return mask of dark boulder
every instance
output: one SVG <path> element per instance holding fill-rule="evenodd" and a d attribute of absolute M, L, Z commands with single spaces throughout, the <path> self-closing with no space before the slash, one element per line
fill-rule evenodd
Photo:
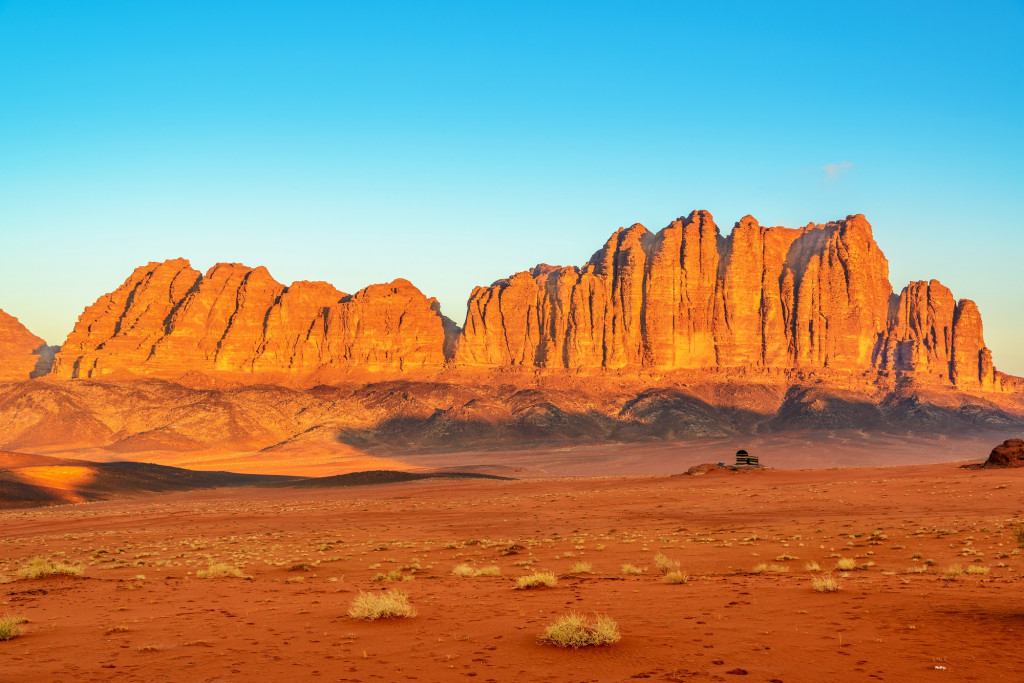
<path fill-rule="evenodd" d="M 987 461 L 985 462 L 984 467 L 989 468 L 1007 468 L 1024 467 L 1024 440 L 1020 439 L 1008 439 L 992 450 Z"/>

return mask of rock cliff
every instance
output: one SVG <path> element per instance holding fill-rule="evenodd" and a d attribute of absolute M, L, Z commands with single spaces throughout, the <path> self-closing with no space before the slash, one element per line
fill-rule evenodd
<path fill-rule="evenodd" d="M 873 239 L 871 226 L 862 215 L 796 229 L 760 226 L 752 216 L 743 217 L 724 238 L 707 211 L 696 211 L 653 234 L 640 224 L 617 230 L 583 268 L 540 266 L 473 291 L 455 359 L 462 366 L 528 366 L 582 370 L 602 368 L 827 370 L 858 373 L 873 370 L 906 372 L 968 388 L 995 389 L 999 382 L 984 342 L 978 308 L 969 300 L 954 302 L 951 292 L 936 281 L 910 283 L 897 298 L 888 279 L 888 262 Z"/>
<path fill-rule="evenodd" d="M 406 279 L 368 287 L 350 296 L 323 282 L 297 282 L 287 287 L 275 281 L 265 268 L 229 263 L 216 264 L 204 276 L 183 259 L 150 263 L 135 270 L 120 288 L 96 301 L 84 311 L 56 358 L 52 372 L 62 378 L 92 378 L 119 372 L 179 379 L 189 373 L 225 373 L 242 376 L 264 373 L 284 377 L 307 376 L 322 370 L 399 371 L 444 365 L 446 338 L 454 335 L 454 324 L 441 317 L 436 300 L 428 299 Z"/>
<path fill-rule="evenodd" d="M 50 370 L 56 348 L 47 346 L 43 340 L 30 332 L 18 319 L 0 310 L 0 381 L 18 381 L 45 374 Z"/>
<path fill-rule="evenodd" d="M 937 280 L 910 283 L 896 296 L 888 278 L 888 263 L 863 215 L 800 228 L 766 227 L 747 215 L 724 237 L 708 211 L 695 211 L 654 234 L 639 224 L 617 230 L 583 267 L 540 265 L 471 292 L 463 329 L 441 315 L 438 305 L 405 280 L 368 287 L 350 296 L 323 282 L 277 283 L 265 269 L 221 262 L 203 275 L 182 258 L 138 267 L 123 285 L 86 309 L 55 360 L 53 372 L 63 378 L 94 378 L 123 372 L 177 379 L 193 373 L 275 382 L 324 381 L 353 372 L 400 373 L 415 369 L 474 368 L 549 368 L 584 373 L 632 369 L 653 375 L 680 370 L 757 373 L 892 374 L 979 391 L 1017 387 L 993 368 L 978 309 L 971 300 L 959 300 Z"/>

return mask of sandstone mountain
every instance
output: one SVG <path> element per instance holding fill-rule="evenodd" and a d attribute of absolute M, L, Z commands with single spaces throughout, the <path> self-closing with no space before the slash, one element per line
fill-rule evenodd
<path fill-rule="evenodd" d="M 896 297 L 888 278 L 888 262 L 873 239 L 871 227 L 863 215 L 797 229 L 761 226 L 747 215 L 723 238 L 708 211 L 696 211 L 653 234 L 640 224 L 616 231 L 583 268 L 540 266 L 473 291 L 454 361 L 463 366 L 524 366 L 583 370 L 601 368 L 756 370 L 824 370 L 843 373 L 874 371 L 910 372 L 964 388 L 994 390 L 1001 384 L 984 343 L 980 315 L 972 300 L 955 301 L 951 292 L 937 281 L 911 283 Z"/>
<path fill-rule="evenodd" d="M 260 376 L 265 380 L 312 376 L 325 381 L 347 371 L 381 371 L 395 373 L 445 364 L 445 348 L 451 345 L 458 328 L 440 314 L 436 300 L 428 299 L 406 279 L 368 287 L 350 296 L 325 283 L 300 281 L 286 287 L 272 279 L 266 268 L 220 263 L 203 275 L 182 258 L 139 267 L 117 290 L 104 296 L 84 311 L 55 360 L 53 373 L 62 378 L 94 378 L 115 373 L 181 378 L 191 373 Z"/>
<path fill-rule="evenodd" d="M 40 338 L 34 335 L 22 325 L 18 319 L 0 310 L 0 381 L 16 381 L 43 375 L 49 372 L 57 347 L 50 347 Z"/>
<path fill-rule="evenodd" d="M 277 283 L 264 268 L 218 263 L 203 276 L 183 258 L 139 267 L 120 287 L 86 309 L 55 359 L 53 373 L 60 378 L 151 376 L 188 381 L 213 377 L 304 386 L 360 376 L 373 378 L 474 368 L 566 370 L 582 374 L 612 370 L 639 371 L 651 376 L 688 369 L 747 374 L 819 372 L 834 375 L 894 373 L 972 391 L 1017 390 L 1016 380 L 996 372 L 984 342 L 981 318 L 974 301 L 959 299 L 937 281 L 910 283 L 896 296 L 888 279 L 888 264 L 863 215 L 797 229 L 763 226 L 747 215 L 724 237 L 707 211 L 695 211 L 653 234 L 640 224 L 617 230 L 583 268 L 541 265 L 472 291 L 463 329 L 441 315 L 438 304 L 404 280 L 368 287 L 350 296 L 323 282 Z"/>
<path fill-rule="evenodd" d="M 1005 439 L 1024 429 L 1024 381 L 994 371 L 977 306 L 934 280 L 910 283 L 897 295 L 888 280 L 888 265 L 863 215 L 797 229 L 763 227 L 747 216 L 723 237 L 708 212 L 696 211 L 653 234 L 640 225 L 618 230 L 582 268 L 541 265 L 472 291 L 463 329 L 441 315 L 438 304 L 405 280 L 369 286 L 350 296 L 323 282 L 277 283 L 264 268 L 222 263 L 201 274 L 183 259 L 146 264 L 84 311 L 50 367 L 49 348 L 11 317 L 0 312 L 0 448 L 116 459 L 130 452 L 160 463 L 186 454 L 237 453 L 284 460 L 314 453 L 395 453 L 421 449 L 486 449 L 513 445 L 602 443 L 660 439 L 717 439 L 800 431 L 889 435 L 982 433 Z"/>

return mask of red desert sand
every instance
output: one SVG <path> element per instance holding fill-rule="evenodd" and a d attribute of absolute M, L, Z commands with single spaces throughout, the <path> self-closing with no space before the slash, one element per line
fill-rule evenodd
<path fill-rule="evenodd" d="M 22 681 L 159 680 L 524 681 L 716 680 L 805 681 L 1011 680 L 1024 672 L 1024 585 L 1021 580 L 1024 470 L 966 470 L 942 464 L 840 469 L 715 472 L 701 476 L 442 480 L 340 489 L 244 488 L 183 492 L 93 503 L 0 512 L 0 616 L 23 617 L 22 636 L 0 643 L 0 679 Z M 608 646 L 562 649 L 537 640 L 555 619 L 569 613 L 610 616 L 622 639 Z M 348 616 L 358 594 L 404 592 L 416 616 L 369 621 Z M 82 568 L 82 575 L 19 579 L 19 571 L 38 555 Z M 538 571 L 556 574 L 555 586 L 516 590 L 516 578 Z M 838 591 L 815 590 L 821 578 L 833 578 Z"/>

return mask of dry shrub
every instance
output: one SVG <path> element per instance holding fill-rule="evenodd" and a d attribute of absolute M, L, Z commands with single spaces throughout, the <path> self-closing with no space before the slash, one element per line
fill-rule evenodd
<path fill-rule="evenodd" d="M 663 575 L 680 569 L 680 562 L 675 560 L 671 560 L 661 552 L 655 555 L 654 561 L 656 569 Z"/>
<path fill-rule="evenodd" d="M 852 558 L 839 558 L 836 563 L 836 569 L 843 571 L 848 571 L 853 570 L 857 568 L 857 564 L 856 559 Z"/>
<path fill-rule="evenodd" d="M 16 616 L 6 615 L 0 619 L 0 641 L 7 641 L 19 637 L 23 634 L 23 630 L 20 625 L 28 622 L 24 617 Z"/>
<path fill-rule="evenodd" d="M 559 618 L 552 624 L 547 627 L 545 631 L 538 639 L 540 643 L 553 645 L 558 647 L 573 648 L 608 645 L 614 644 L 620 640 L 621 636 L 616 622 L 606 615 L 596 614 L 593 621 L 578 613 L 572 612 Z"/>
<path fill-rule="evenodd" d="M 772 564 L 763 563 L 763 562 L 754 566 L 751 572 L 757 574 L 768 572 L 776 573 L 780 573 L 789 571 L 789 567 L 784 565 Z"/>
<path fill-rule="evenodd" d="M 84 569 L 80 566 L 71 564 L 60 561 L 55 561 L 38 556 L 33 558 L 18 570 L 17 575 L 19 579 L 37 579 L 52 576 L 62 575 L 71 576 L 82 576 Z"/>
<path fill-rule="evenodd" d="M 495 565 L 484 567 L 477 569 L 466 563 L 463 563 L 456 566 L 451 573 L 455 576 L 465 578 L 483 576 L 499 576 L 501 572 L 499 567 Z"/>
<path fill-rule="evenodd" d="M 414 607 L 409 604 L 407 595 L 401 591 L 394 590 L 382 592 L 360 592 L 351 603 L 348 613 L 351 618 L 370 621 L 385 618 L 407 618 L 414 617 L 417 613 Z"/>
<path fill-rule="evenodd" d="M 835 592 L 839 590 L 840 586 L 837 580 L 833 578 L 829 572 L 821 576 L 812 578 L 812 587 L 815 592 Z"/>
<path fill-rule="evenodd" d="M 670 571 L 665 574 L 663 580 L 667 584 L 685 584 L 689 579 L 689 575 L 680 570 L 673 570 L 675 571 Z"/>
<path fill-rule="evenodd" d="M 226 563 L 211 563 L 206 570 L 198 570 L 195 577 L 202 579 L 219 578 L 246 578 L 242 571 L 233 565 Z"/>
<path fill-rule="evenodd" d="M 574 574 L 591 573 L 593 568 L 591 563 L 587 562 L 580 561 L 573 564 L 568 573 Z"/>
<path fill-rule="evenodd" d="M 647 569 L 639 567 L 626 563 L 621 566 L 621 573 L 629 575 L 636 575 L 643 574 Z"/>
<path fill-rule="evenodd" d="M 400 569 L 394 569 L 385 574 L 379 573 L 372 579 L 377 582 L 386 582 L 409 581 L 414 579 L 413 575 L 404 575 Z"/>
<path fill-rule="evenodd" d="M 527 589 L 541 586 L 552 587 L 557 584 L 557 578 L 552 572 L 536 572 L 529 575 L 524 575 L 517 578 L 516 589 Z"/>
<path fill-rule="evenodd" d="M 943 572 L 943 579 L 949 581 L 954 581 L 965 572 L 959 564 L 950 564 Z"/>
<path fill-rule="evenodd" d="M 990 573 L 990 568 L 985 566 L 973 565 L 969 565 L 966 569 L 966 574 L 973 575 L 986 575 Z"/>

